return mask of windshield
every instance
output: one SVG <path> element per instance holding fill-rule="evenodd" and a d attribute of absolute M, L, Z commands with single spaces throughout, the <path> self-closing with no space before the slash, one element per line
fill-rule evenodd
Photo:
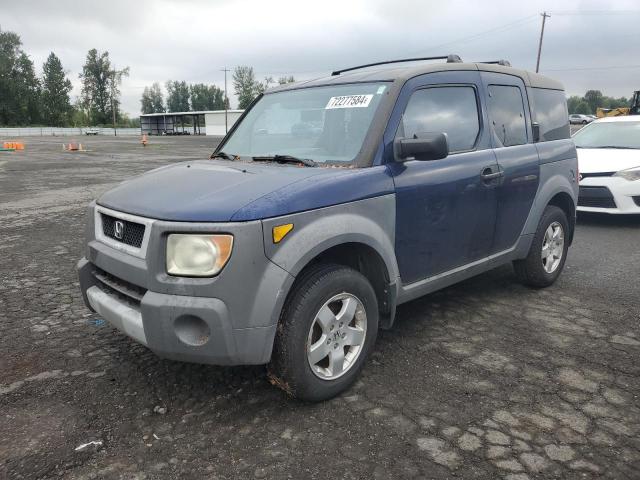
<path fill-rule="evenodd" d="M 640 121 L 621 121 L 619 122 L 611 122 L 593 123 L 585 127 L 576 133 L 573 137 L 576 147 L 581 148 L 613 148 L 640 149 Z"/>
<path fill-rule="evenodd" d="M 283 155 L 312 160 L 317 163 L 350 164 L 359 152 L 387 86 L 382 83 L 360 83 L 283 91 L 265 95 L 255 104 L 222 147 L 225 153 L 242 157 L 259 157 Z"/>

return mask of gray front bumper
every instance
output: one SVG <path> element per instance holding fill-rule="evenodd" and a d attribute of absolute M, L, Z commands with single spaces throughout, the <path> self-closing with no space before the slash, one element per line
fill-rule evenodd
<path fill-rule="evenodd" d="M 78 264 L 79 277 L 85 303 L 111 325 L 164 358 L 183 361 L 219 365 L 237 365 L 264 364 L 269 362 L 277 325 L 259 327 L 234 329 L 227 305 L 221 299 L 164 294 L 148 291 L 142 297 L 139 306 L 126 301 L 117 295 L 104 289 L 91 273 L 95 266 L 83 258 Z"/>
<path fill-rule="evenodd" d="M 262 222 L 244 222 L 220 224 L 185 223 L 133 218 L 133 220 L 146 225 L 148 236 L 140 250 L 131 252 L 122 249 L 101 237 L 96 208 L 93 204 L 89 209 L 86 256 L 78 264 L 80 284 L 85 303 L 112 325 L 165 358 L 201 363 L 224 365 L 259 364 L 269 363 L 278 319 L 287 293 L 294 279 L 289 273 L 269 260 L 264 253 Z M 219 276 L 209 278 L 174 277 L 167 275 L 165 264 L 166 238 L 172 232 L 191 233 L 225 233 L 234 235 L 234 246 L 231 259 Z M 105 275 L 112 279 L 121 281 L 134 289 L 134 300 L 122 292 L 105 283 Z M 110 211 L 109 215 L 124 217 L 126 214 Z"/>
<path fill-rule="evenodd" d="M 147 345 L 147 341 L 143 326 L 142 317 L 140 310 L 130 306 L 105 292 L 95 285 L 90 287 L 85 291 L 89 306 L 111 324 L 118 329 L 143 345 Z"/>

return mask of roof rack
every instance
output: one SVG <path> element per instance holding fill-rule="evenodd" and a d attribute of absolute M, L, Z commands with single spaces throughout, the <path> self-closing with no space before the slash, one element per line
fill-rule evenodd
<path fill-rule="evenodd" d="M 362 65 L 357 66 L 339 70 L 333 71 L 331 75 L 334 76 L 340 75 L 342 73 L 355 70 L 374 66 L 398 63 L 418 61 L 435 60 L 442 60 L 446 59 L 447 63 L 461 63 L 462 59 L 457 55 L 453 54 L 450 54 L 446 56 L 422 57 L 420 58 L 411 58 L 378 62 Z"/>
<path fill-rule="evenodd" d="M 495 64 L 508 67 L 511 67 L 511 63 L 507 60 L 501 59 L 500 60 L 488 61 L 481 62 L 477 62 L 477 63 L 490 64 Z"/>

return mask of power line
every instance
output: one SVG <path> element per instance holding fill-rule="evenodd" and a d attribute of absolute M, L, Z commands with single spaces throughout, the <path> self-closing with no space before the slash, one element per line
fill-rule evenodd
<path fill-rule="evenodd" d="M 640 10 L 582 10 L 584 11 L 576 10 L 569 10 L 565 11 L 552 11 L 553 15 L 564 16 L 592 16 L 615 15 L 619 15 L 640 14 Z"/>
<path fill-rule="evenodd" d="M 640 68 L 640 65 L 615 65 L 613 66 L 591 67 L 572 67 L 568 68 L 548 69 L 544 69 L 545 72 L 574 71 L 578 71 L 599 70 L 608 70 L 615 69 L 619 70 Z"/>
<path fill-rule="evenodd" d="M 495 27 L 491 29 L 474 34 L 466 37 L 462 37 L 458 39 L 430 47 L 425 51 L 438 49 L 442 47 L 448 46 L 454 44 L 465 42 L 471 40 L 493 33 L 505 31 L 509 29 L 529 22 L 536 18 L 539 15 L 535 14 L 514 21 L 506 24 Z"/>

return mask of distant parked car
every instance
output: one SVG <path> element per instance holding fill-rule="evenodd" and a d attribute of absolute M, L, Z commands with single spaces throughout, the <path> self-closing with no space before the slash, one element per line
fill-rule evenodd
<path fill-rule="evenodd" d="M 581 124 L 585 125 L 593 121 L 594 119 L 591 115 L 575 114 L 570 114 L 569 119 L 571 124 Z"/>
<path fill-rule="evenodd" d="M 96 127 L 90 127 L 85 129 L 85 135 L 98 135 L 100 131 L 100 129 Z"/>
<path fill-rule="evenodd" d="M 580 178 L 579 197 L 577 210 L 582 211 L 615 214 L 640 213 L 640 117 L 630 116 L 606 117 L 598 120 L 577 132 L 573 138 L 578 150 L 578 154 Z"/>

